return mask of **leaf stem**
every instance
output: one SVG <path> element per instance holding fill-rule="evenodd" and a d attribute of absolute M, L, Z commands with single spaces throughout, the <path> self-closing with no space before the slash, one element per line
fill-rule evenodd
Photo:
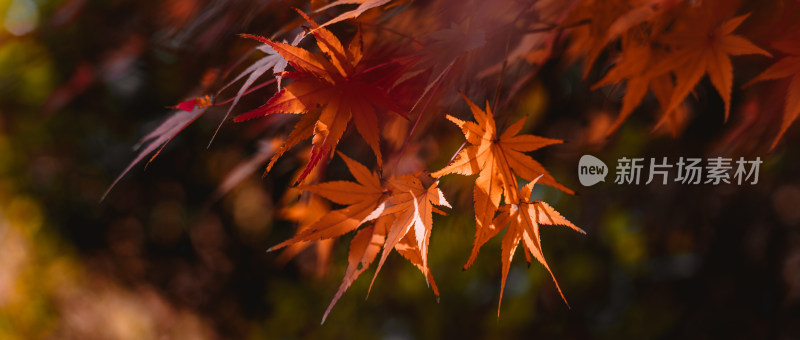
<path fill-rule="evenodd" d="M 413 37 L 397 31 L 393 29 L 385 27 L 381 25 L 371 23 L 363 22 L 359 22 L 359 24 L 363 25 L 370 26 L 395 34 L 403 38 L 410 40 L 415 43 L 421 46 L 424 46 L 424 43 L 423 43 L 419 40 Z"/>
<path fill-rule="evenodd" d="M 523 31 L 523 33 L 541 33 L 548 32 L 552 30 L 557 28 L 561 30 L 566 29 L 573 28 L 589 24 L 592 21 L 589 19 L 585 19 L 568 25 L 562 26 L 555 24 L 548 24 L 548 26 L 543 28 L 531 29 Z"/>
<path fill-rule="evenodd" d="M 498 83 L 495 95 L 492 111 L 493 113 L 497 111 L 498 104 L 501 92 L 504 79 L 504 75 L 507 67 L 508 56 L 510 41 L 510 37 L 507 41 L 505 48 L 505 53 L 501 69 Z"/>
<path fill-rule="evenodd" d="M 255 86 L 251 87 L 241 95 L 243 97 L 262 88 L 271 84 L 275 82 L 277 80 L 273 78 L 267 81 L 261 83 Z M 211 106 L 215 107 L 224 105 L 232 102 L 236 97 L 237 96 L 234 96 L 222 102 L 212 104 Z"/>

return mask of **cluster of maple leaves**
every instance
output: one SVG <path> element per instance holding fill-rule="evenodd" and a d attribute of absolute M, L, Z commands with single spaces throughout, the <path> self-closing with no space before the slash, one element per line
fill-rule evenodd
<path fill-rule="evenodd" d="M 735 32 L 748 18 L 748 13 L 738 13 L 739 1 L 624 0 L 462 1 L 437 1 L 420 5 L 401 0 L 339 0 L 326 4 L 312 0 L 309 13 L 295 9 L 300 20 L 288 24 L 272 38 L 242 33 L 242 37 L 260 42 L 258 49 L 265 54 L 217 92 L 245 78 L 234 98 L 217 103 L 214 96 L 203 96 L 177 105 L 175 113 L 141 141 L 144 148 L 119 178 L 145 157 L 163 147 L 178 133 L 212 107 L 228 105 L 225 122 L 243 96 L 274 84 L 277 88 L 262 106 L 233 117 L 234 123 L 281 114 L 301 115 L 288 135 L 280 141 L 270 140 L 262 150 L 217 191 L 220 195 L 269 158 L 265 176 L 285 153 L 311 138 L 310 148 L 296 153 L 306 164 L 295 175 L 296 191 L 286 195 L 282 217 L 298 222 L 297 235 L 269 249 L 285 249 L 280 258 L 284 261 L 313 245 L 321 259 L 328 259 L 333 239 L 353 232 L 344 278 L 322 321 L 345 291 L 381 255 L 372 282 L 394 249 L 420 270 L 437 297 L 439 293 L 428 264 L 428 247 L 433 228 L 433 213 L 446 214 L 439 207 L 451 207 L 439 185 L 439 178 L 451 174 L 476 175 L 473 196 L 476 231 L 474 245 L 465 269 L 475 261 L 481 246 L 504 231 L 501 242 L 502 261 L 501 298 L 512 259 L 520 242 L 527 261 L 534 257 L 552 274 L 543 254 L 539 225 L 559 225 L 583 232 L 545 202 L 530 200 L 535 183 L 551 186 L 567 194 L 573 193 L 526 153 L 563 141 L 523 133 L 524 117 L 500 131 L 495 121 L 498 106 L 502 108 L 550 59 L 584 60 L 586 79 L 603 55 L 611 68 L 592 87 L 626 86 L 618 117 L 605 133 L 612 134 L 651 92 L 662 108 L 657 124 L 677 134 L 687 117 L 688 97 L 706 74 L 724 102 L 724 118 L 729 116 L 734 79 L 732 56 L 755 54 L 770 58 L 772 54 Z M 452 107 L 460 90 L 474 121 L 445 116 L 462 131 L 466 141 L 443 169 L 429 173 L 419 150 L 425 147 L 418 130 L 440 131 L 443 108 Z M 783 121 L 773 147 L 800 113 L 800 39 L 795 38 L 773 44 L 784 56 L 747 84 L 789 77 Z M 351 125 L 375 155 L 375 167 L 369 167 L 337 150 Z M 326 163 L 338 153 L 355 181 L 324 181 Z M 488 79 L 499 79 L 493 99 L 488 88 L 471 89 L 473 83 L 486 84 Z M 335 24 L 352 37 L 346 45 L 328 28 Z M 419 26 L 440 27 L 420 39 Z M 357 5 L 352 9 L 330 16 L 344 5 Z M 487 99 L 483 109 L 468 98 Z M 504 79 L 513 66 L 517 76 Z M 507 99 L 501 102 L 501 89 Z"/>

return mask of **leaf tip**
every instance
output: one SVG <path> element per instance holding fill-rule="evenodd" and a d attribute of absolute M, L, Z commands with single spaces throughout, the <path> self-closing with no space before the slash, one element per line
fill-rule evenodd
<path fill-rule="evenodd" d="M 779 133 L 778 135 L 773 141 L 771 145 L 768 150 L 769 153 L 773 152 L 776 147 L 781 139 L 783 134 L 784 133 Z"/>

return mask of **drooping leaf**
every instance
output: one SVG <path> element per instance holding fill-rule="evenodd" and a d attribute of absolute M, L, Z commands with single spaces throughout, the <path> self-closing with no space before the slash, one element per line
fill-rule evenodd
<path fill-rule="evenodd" d="M 363 272 L 367 270 L 376 257 L 381 248 L 385 246 L 387 231 L 394 225 L 395 217 L 391 215 L 385 215 L 376 219 L 374 224 L 359 230 L 351 242 L 347 268 L 340 287 L 323 315 L 322 323 L 324 323 L 332 308 L 350 286 Z M 422 264 L 422 254 L 412 233 L 408 233 L 394 246 L 395 250 L 420 270 L 425 276 L 426 280 L 430 285 L 438 301 L 439 291 L 432 274 Z"/>
<path fill-rule="evenodd" d="M 281 74 L 285 69 L 288 63 L 284 58 L 268 45 L 263 45 L 256 48 L 260 51 L 265 53 L 266 55 L 252 64 L 219 90 L 221 92 L 246 76 L 247 78 L 237 93 L 223 119 L 217 128 L 209 144 L 213 141 L 220 129 L 242 97 L 255 82 L 259 78 L 265 73 L 270 70 L 275 74 L 278 88 L 281 89 L 282 76 Z M 298 35 L 290 45 L 296 46 L 302 39 L 305 35 Z"/>
<path fill-rule="evenodd" d="M 141 149 L 137 155 L 114 181 L 102 196 L 101 201 L 108 195 L 113 188 L 121 179 L 128 172 L 148 155 L 154 152 L 156 153 L 147 161 L 148 165 L 176 135 L 202 115 L 208 109 L 208 102 L 200 99 L 193 99 L 177 105 L 178 110 L 175 111 L 154 130 L 141 139 L 134 149 Z"/>
<path fill-rule="evenodd" d="M 337 292 L 324 313 L 321 323 L 324 323 L 331 310 L 344 293 L 361 274 L 368 269 L 370 265 L 374 260 L 384 243 L 386 230 L 386 226 L 378 221 L 376 224 L 360 229 L 350 243 L 350 248 L 348 258 L 348 264 L 341 284 Z"/>
<path fill-rule="evenodd" d="M 212 201 L 216 201 L 225 195 L 236 186 L 253 173 L 274 154 L 281 142 L 275 138 L 271 140 L 263 140 L 259 141 L 259 147 L 255 154 L 248 159 L 239 163 L 229 172 L 224 177 L 212 195 Z"/>
<path fill-rule="evenodd" d="M 529 183 L 521 190 L 518 202 L 503 205 L 498 215 L 493 221 L 494 228 L 492 237 L 505 228 L 506 232 L 503 237 L 501 246 L 502 258 L 502 273 L 500 297 L 498 304 L 498 318 L 505 285 L 513 257 L 518 244 L 522 241 L 526 254 L 530 254 L 548 270 L 562 298 L 566 304 L 566 299 L 563 294 L 552 271 L 546 261 L 542 252 L 542 247 L 540 238 L 539 225 L 563 225 L 584 234 L 585 232 L 564 218 L 556 211 L 544 202 L 538 201 L 532 202 L 528 201 L 534 186 L 538 178 Z M 485 237 L 482 242 L 489 241 Z"/>
<path fill-rule="evenodd" d="M 786 78 L 789 78 L 784 105 L 784 110 L 782 123 L 780 129 L 771 146 L 770 149 L 774 149 L 778 142 L 797 118 L 800 114 L 800 44 L 796 41 L 782 41 L 773 45 L 779 50 L 787 55 L 778 61 L 745 85 L 748 86 L 756 82 Z"/>
<path fill-rule="evenodd" d="M 397 246 L 404 238 L 410 235 L 416 242 L 415 246 L 420 251 L 420 269 L 427 278 L 429 274 L 427 263 L 427 252 L 432 226 L 432 214 L 435 210 L 434 205 L 451 207 L 438 187 L 438 181 L 433 181 L 428 175 L 423 174 L 407 175 L 390 178 L 387 182 L 387 190 L 390 194 L 385 201 L 364 219 L 368 220 L 388 216 L 393 217 L 393 223 L 388 227 L 386 243 L 372 282 L 370 288 L 391 250 Z M 426 185 L 422 183 L 426 176 L 430 180 L 424 181 L 431 184 Z"/>
<path fill-rule="evenodd" d="M 358 7 L 352 10 L 344 12 L 322 24 L 321 27 L 323 27 L 349 19 L 354 19 L 370 9 L 378 7 L 390 2 L 392 0 L 338 0 L 316 10 L 315 12 L 321 12 L 333 7 L 342 5 L 353 4 L 358 4 Z"/>
<path fill-rule="evenodd" d="M 564 53 L 571 59 L 583 59 L 585 63 L 583 75 L 585 79 L 595 62 L 608 43 L 609 28 L 615 23 L 620 16 L 630 10 L 629 1 L 584 0 L 579 2 L 568 18 L 561 25 L 565 27 L 570 27 L 571 42 Z"/>

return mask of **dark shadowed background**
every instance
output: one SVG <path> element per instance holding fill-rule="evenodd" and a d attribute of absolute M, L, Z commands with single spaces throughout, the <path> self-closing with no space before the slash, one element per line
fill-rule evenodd
<path fill-rule="evenodd" d="M 415 267 L 392 253 L 365 301 L 372 268 L 344 294 L 323 326 L 319 322 L 345 271 L 350 233 L 334 244 L 330 267 L 318 266 L 315 254 L 308 250 L 283 266 L 266 249 L 292 236 L 295 224 L 280 217 L 281 201 L 299 161 L 285 159 L 264 179 L 258 170 L 216 202 L 213 192 L 228 172 L 257 151 L 256 139 L 282 134 L 257 127 L 260 123 L 226 124 L 210 148 L 205 147 L 228 107 L 215 107 L 184 131 L 143 171 L 143 163 L 133 168 L 102 203 L 99 198 L 135 155 L 131 148 L 169 114 L 168 106 L 219 89 L 227 72 L 252 50 L 253 44 L 237 37 L 238 32 L 269 34 L 299 16 L 288 8 L 302 2 L 172 0 L 168 1 L 0 0 L 0 213 L 0 339 L 96 339 L 495 338 L 800 338 L 800 134 L 793 127 L 775 151 L 765 151 L 775 134 L 759 123 L 776 105 L 742 94 L 739 85 L 763 70 L 769 60 L 746 57 L 738 59 L 732 118 L 723 125 L 722 102 L 705 79 L 690 101 L 695 110 L 679 138 L 651 132 L 656 102 L 648 101 L 609 140 L 597 134 L 615 117 L 622 89 L 590 90 L 580 64 L 551 59 L 504 109 L 531 118 L 526 131 L 568 142 L 532 153 L 560 181 L 579 193 L 570 197 L 548 187 L 537 187 L 535 193 L 588 233 L 582 236 L 565 228 L 542 227 L 543 249 L 572 309 L 564 305 L 544 267 L 535 263 L 528 268 L 519 253 L 511 268 L 499 320 L 497 310 L 501 271 L 499 238 L 487 243 L 472 269 L 461 271 L 472 245 L 474 226 L 470 177 L 446 176 L 439 185 L 456 209 L 434 219 L 429 262 L 442 293 L 438 302 Z M 605 182 L 586 189 L 577 180 L 578 158 L 592 153 L 614 168 L 620 157 L 759 157 L 763 160 L 758 185 L 615 185 L 612 173 Z M 464 139 L 439 140 L 427 169 L 440 169 Z M 253 92 L 238 105 L 254 109 L 274 92 L 274 87 Z M 340 159 L 334 159 L 328 166 L 348 178 Z M 466 112 L 463 103 L 435 109 L 450 112 Z M 361 149 L 346 153 L 369 157 L 370 151 L 358 140 Z M 442 123 L 448 136 L 458 136 L 455 127 Z M 764 85 L 753 90 L 768 93 L 773 89 Z M 230 90 L 219 95 L 225 99 L 236 93 Z"/>

